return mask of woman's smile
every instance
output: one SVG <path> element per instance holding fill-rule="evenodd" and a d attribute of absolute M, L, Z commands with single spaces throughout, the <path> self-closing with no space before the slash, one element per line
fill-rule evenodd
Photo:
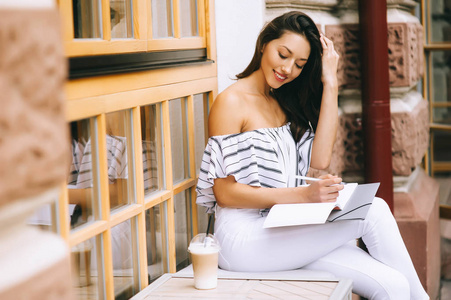
<path fill-rule="evenodd" d="M 285 76 L 278 72 L 274 70 L 273 71 L 275 75 L 276 80 L 280 82 L 283 82 L 286 78 L 287 80 L 287 76 Z"/>

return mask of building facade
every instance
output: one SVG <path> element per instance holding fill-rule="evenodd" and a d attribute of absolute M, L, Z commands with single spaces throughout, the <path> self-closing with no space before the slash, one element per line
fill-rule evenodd
<path fill-rule="evenodd" d="M 187 251 L 190 238 L 207 228 L 207 214 L 195 204 L 195 188 L 204 146 L 208 137 L 207 120 L 209 109 L 216 95 L 230 85 L 251 59 L 258 33 L 267 20 L 290 10 L 300 10 L 310 15 L 324 34 L 332 39 L 341 57 L 339 68 L 340 93 L 339 98 L 340 124 L 332 163 L 327 172 L 341 175 L 348 181 L 364 182 L 362 112 L 358 0 L 310 0 L 87 0 L 31 1 L 24 0 L 0 6 L 0 40 L 0 54 L 15 53 L 0 60 L 0 86 L 2 103 L 34 103 L 29 116 L 20 114 L 14 106 L 0 114 L 3 120 L 13 115 L 25 128 L 13 134 L 24 139 L 7 139 L 9 146 L 0 140 L 0 149 L 9 149 L 8 156 L 2 150 L 2 163 L 6 169 L 18 170 L 17 174 L 1 172 L 0 206 L 4 212 L 0 217 L 1 228 L 19 228 L 15 235 L 9 230 L 0 236 L 4 246 L 25 242 L 19 255 L 0 245 L 1 266 L 13 257 L 17 263 L 8 266 L 19 271 L 27 257 L 48 262 L 26 276 L 18 271 L 15 279 L 0 285 L 0 298 L 9 297 L 18 291 L 43 297 L 51 291 L 61 299 L 128 299 L 166 272 L 176 272 L 191 263 Z M 448 16 L 451 7 L 446 0 L 425 1 L 389 0 L 387 4 L 390 97 L 394 194 L 394 213 L 423 284 L 433 299 L 438 295 L 440 272 L 438 183 L 428 175 L 446 174 L 450 169 L 447 161 L 446 135 L 449 131 L 449 61 L 450 41 Z M 35 129 L 36 145 L 17 144 L 29 139 L 29 129 Z M 33 156 L 14 162 L 13 157 L 29 157 L 16 151 L 18 145 Z M 40 122 L 33 112 L 40 107 L 47 123 Z M 13 180 L 33 173 L 32 180 Z M 48 133 L 47 128 L 68 129 Z M 16 73 L 10 70 L 22 61 Z M 48 276 L 50 270 L 56 270 L 57 276 Z M 321 174 L 319 170 L 311 170 L 312 175 Z M 48 259 L 48 253 L 55 253 L 53 259 Z M 39 244 L 42 251 L 32 251 Z"/>

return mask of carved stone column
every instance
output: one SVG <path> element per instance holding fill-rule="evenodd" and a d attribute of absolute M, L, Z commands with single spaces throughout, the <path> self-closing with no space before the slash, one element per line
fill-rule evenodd
<path fill-rule="evenodd" d="M 439 187 L 437 182 L 425 174 L 420 165 L 429 144 L 429 115 L 427 102 L 417 90 L 416 87 L 423 74 L 424 55 L 423 50 L 423 29 L 418 19 L 409 12 L 418 4 L 411 0 L 388 0 L 387 5 L 388 37 L 389 51 L 392 133 L 392 142 L 394 185 L 394 211 L 399 227 L 413 260 L 421 281 L 426 288 L 431 299 L 435 299 L 439 293 L 440 283 L 440 230 L 438 205 L 439 201 Z"/>
<path fill-rule="evenodd" d="M 392 126 L 392 143 L 394 186 L 394 213 L 401 231 L 421 280 L 432 299 L 438 294 L 439 282 L 439 258 L 438 193 L 438 185 L 423 172 L 419 166 L 428 147 L 429 133 L 428 105 L 416 88 L 423 73 L 423 30 L 417 18 L 410 13 L 416 3 L 409 0 L 389 0 L 387 5 L 390 87 L 391 98 L 390 103 Z M 346 181 L 358 181 L 363 179 L 363 138 L 360 119 L 361 115 L 359 35 L 357 7 L 357 1 L 347 0 L 340 3 L 338 13 L 342 24 L 326 26 L 326 33 L 334 42 L 343 61 L 338 71 L 340 82 L 340 105 L 344 113 L 346 141 L 345 167 L 344 176 Z"/>
<path fill-rule="evenodd" d="M 57 199 L 61 185 L 65 178 L 68 167 L 68 140 L 64 109 L 63 87 L 66 76 L 66 67 L 61 38 L 59 16 L 53 0 L 39 1 L 3 1 L 0 5 L 0 194 L 0 299 L 72 299 L 70 275 L 69 254 L 66 243 L 55 234 L 41 231 L 26 224 L 28 218 L 36 209 Z"/>
<path fill-rule="evenodd" d="M 324 26 L 327 24 L 338 24 L 339 20 L 332 12 L 336 6 L 339 0 L 266 0 L 266 20 L 268 21 L 286 12 L 294 10 L 303 12 L 310 16 L 314 21 L 322 32 L 324 32 Z"/>
<path fill-rule="evenodd" d="M 408 140 L 399 137 L 404 134 L 410 135 L 404 130 L 399 130 L 400 114 L 407 111 L 413 111 L 421 117 L 427 117 L 427 106 L 417 101 L 419 94 L 411 90 L 415 87 L 423 72 L 422 28 L 417 19 L 408 12 L 399 8 L 408 9 L 406 2 L 412 5 L 412 1 L 400 1 L 396 3 L 389 1 L 388 17 L 390 76 L 390 83 L 392 98 L 391 105 L 397 108 L 392 112 L 393 138 L 398 140 L 392 140 L 394 156 L 393 161 L 394 175 L 408 176 L 421 161 L 428 146 L 426 120 L 420 121 L 416 126 L 423 125 L 422 129 L 413 129 L 413 131 L 424 133 L 414 137 L 417 147 L 413 148 L 401 143 Z M 345 163 L 345 171 L 349 176 L 353 175 L 359 177 L 363 167 L 361 139 L 365 138 L 361 134 L 360 113 L 361 109 L 360 80 L 360 55 L 357 1 L 349 0 L 341 2 L 337 9 L 342 24 L 336 25 L 328 25 L 325 30 L 326 35 L 332 39 L 341 57 L 338 73 L 340 88 L 340 105 L 343 109 L 346 122 L 346 134 L 349 139 L 346 146 L 347 151 Z M 417 112 L 412 105 L 420 105 L 421 112 Z"/>
<path fill-rule="evenodd" d="M 339 24 L 329 24 L 325 26 L 325 35 L 334 42 L 334 46 L 340 56 L 337 75 L 339 86 L 339 105 L 342 111 L 343 133 L 345 137 L 343 141 L 344 147 L 344 154 L 341 158 L 344 166 L 343 171 L 347 181 L 363 181 L 363 137 L 361 117 L 362 105 L 360 86 L 360 68 L 359 19 L 357 8 L 357 1 L 346 0 L 340 2 L 336 9 L 336 13 L 339 18 Z"/>

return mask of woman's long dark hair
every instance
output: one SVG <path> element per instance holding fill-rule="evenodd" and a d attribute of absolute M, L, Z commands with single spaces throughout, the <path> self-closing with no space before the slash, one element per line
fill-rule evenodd
<path fill-rule="evenodd" d="M 321 80 L 322 72 L 322 48 L 319 31 L 312 19 L 305 14 L 297 11 L 292 11 L 275 18 L 263 28 L 258 37 L 255 50 L 254 55 L 250 63 L 244 71 L 237 75 L 238 80 L 249 76 L 260 68 L 263 47 L 272 40 L 280 38 L 286 32 L 291 32 L 303 35 L 309 42 L 311 50 L 308 60 L 299 76 L 292 81 L 281 86 L 280 88 L 272 90 L 272 95 L 279 103 L 287 117 L 287 121 L 291 123 L 290 127 L 294 138 L 296 142 L 299 142 L 306 130 L 310 127 L 309 121 L 314 130 L 316 130 L 319 114 L 323 89 L 323 85 Z"/>

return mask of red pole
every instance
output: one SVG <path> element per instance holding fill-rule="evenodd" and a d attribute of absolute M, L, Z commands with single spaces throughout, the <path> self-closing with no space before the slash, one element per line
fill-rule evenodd
<path fill-rule="evenodd" d="M 361 71 L 362 89 L 362 121 L 364 136 L 365 182 L 381 182 L 377 196 L 382 198 L 388 203 L 393 213 L 393 186 L 391 140 L 391 128 L 388 51 L 387 13 L 386 0 L 359 0 L 359 8 L 361 51 L 361 59 L 362 67 Z"/>

